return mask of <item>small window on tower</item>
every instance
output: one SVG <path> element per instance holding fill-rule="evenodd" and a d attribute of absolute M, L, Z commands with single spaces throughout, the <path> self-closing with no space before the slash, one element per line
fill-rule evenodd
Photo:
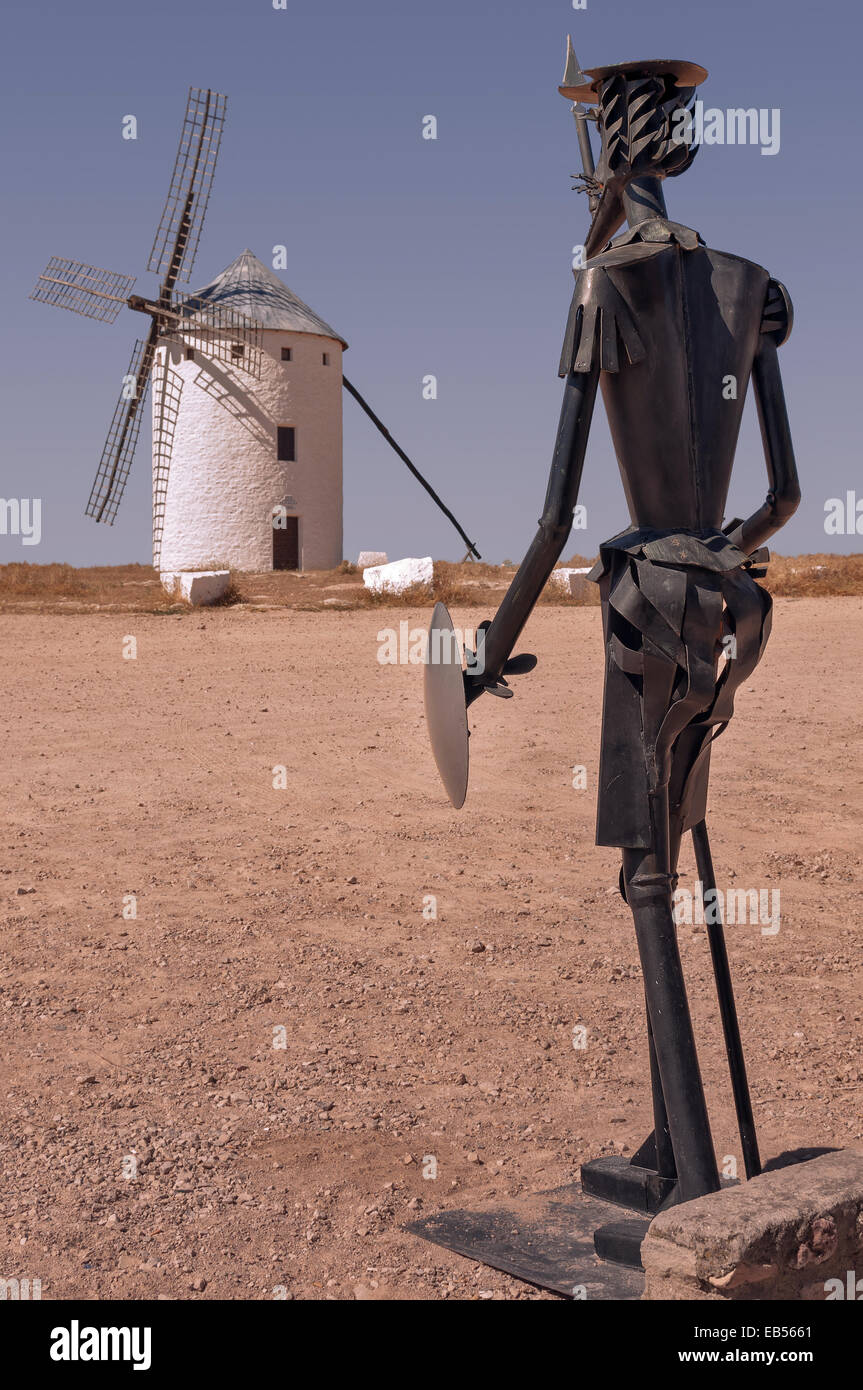
<path fill-rule="evenodd" d="M 289 426 L 277 426 L 277 461 L 292 462 L 296 461 L 295 448 L 295 427 Z"/>
<path fill-rule="evenodd" d="M 231 348 L 231 356 L 233 360 L 241 360 L 244 355 L 244 345 L 239 343 L 232 343 Z"/>
<path fill-rule="evenodd" d="M 185 351 L 185 360 L 194 361 L 195 357 L 194 348 L 190 346 L 186 346 Z"/>
<path fill-rule="evenodd" d="M 292 361 L 292 348 L 283 346 L 281 349 L 281 361 Z"/>
<path fill-rule="evenodd" d="M 325 367 L 329 365 L 330 357 L 329 353 L 324 352 L 322 355 L 322 363 Z"/>

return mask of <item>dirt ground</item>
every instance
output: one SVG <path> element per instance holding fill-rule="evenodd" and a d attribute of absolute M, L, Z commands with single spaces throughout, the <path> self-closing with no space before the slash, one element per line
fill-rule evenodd
<path fill-rule="evenodd" d="M 607 1152 L 631 1153 L 650 1130 L 641 984 L 631 923 L 616 890 L 616 852 L 592 844 L 601 685 L 600 613 L 595 607 L 538 608 L 522 643 L 541 660 L 508 703 L 486 697 L 471 709 L 473 778 L 465 810 L 455 813 L 442 794 L 425 738 L 420 666 L 379 664 L 380 630 L 426 626 L 429 610 L 258 611 L 242 605 L 203 613 L 2 614 L 6 840 L 2 857 L 0 1278 L 41 1278 L 43 1298 L 534 1298 L 543 1296 L 403 1232 L 415 1215 L 571 1182 L 582 1160 Z M 714 754 L 710 820 L 719 886 L 782 891 L 779 932 L 750 923 L 727 928 L 763 1155 L 811 1144 L 846 1145 L 862 1139 L 860 867 L 863 598 L 777 598 L 772 640 Z M 718 1150 L 723 1163 L 739 1154 L 704 928 L 679 928 Z M 468 627 L 490 612 L 458 609 L 454 621 Z M 685 846 L 682 885 L 693 887 L 693 852 Z M 587 789 L 572 787 L 576 765 L 587 767 Z"/>

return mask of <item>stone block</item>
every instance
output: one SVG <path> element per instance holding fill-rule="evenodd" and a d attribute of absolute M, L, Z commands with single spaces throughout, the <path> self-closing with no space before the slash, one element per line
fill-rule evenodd
<path fill-rule="evenodd" d="M 565 596 L 582 598 L 587 597 L 591 586 L 586 577 L 590 572 L 590 567 L 584 568 L 558 568 L 552 571 L 548 582 L 549 586 L 560 591 Z"/>
<path fill-rule="evenodd" d="M 365 586 L 372 592 L 397 594 L 417 585 L 431 586 L 433 578 L 433 562 L 431 557 L 423 558 L 407 558 L 386 564 L 366 568 L 363 577 Z"/>
<path fill-rule="evenodd" d="M 166 571 L 160 573 L 160 579 L 166 591 L 177 598 L 185 600 L 195 606 L 212 604 L 224 595 L 230 585 L 230 571 Z"/>
<path fill-rule="evenodd" d="M 655 1217 L 641 1248 L 646 1277 L 645 1298 L 649 1300 L 688 1299 L 791 1300 L 845 1298 L 863 1273 L 863 1152 L 840 1150 L 766 1172 L 749 1181 L 671 1208 Z M 863 1299 L 863 1277 L 858 1295 Z"/>

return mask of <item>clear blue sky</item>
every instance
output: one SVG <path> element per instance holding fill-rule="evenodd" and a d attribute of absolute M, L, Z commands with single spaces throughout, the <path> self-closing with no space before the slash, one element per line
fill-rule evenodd
<path fill-rule="evenodd" d="M 636 57 L 681 57 L 701 62 L 711 73 L 700 94 L 708 106 L 781 108 L 781 153 L 767 158 L 754 147 L 704 147 L 690 172 L 666 185 L 670 216 L 696 227 L 710 244 L 760 262 L 788 285 L 796 308 L 795 332 L 781 354 L 805 500 L 777 547 L 788 552 L 860 549 L 860 537 L 824 535 L 824 500 L 863 486 L 859 444 L 860 370 L 859 17 L 847 0 L 729 0 L 712 6 L 669 0 L 593 0 L 577 12 L 569 0 L 435 0 L 290 0 L 282 12 L 268 0 L 46 0 L 6 3 L 2 126 L 4 209 L 1 494 L 43 498 L 43 542 L 37 549 L 0 535 L 0 561 L 150 562 L 149 415 L 123 506 L 113 528 L 96 525 L 82 514 L 133 339 L 147 322 L 127 310 L 109 327 L 27 299 L 39 272 L 55 253 L 139 276 L 138 292 L 156 288 L 144 267 L 168 184 L 188 85 L 213 87 L 229 95 L 226 133 L 192 285 L 205 284 L 247 245 L 268 262 L 275 243 L 288 246 L 287 283 L 351 343 L 344 368 L 493 560 L 522 558 L 542 504 L 561 391 L 556 370 L 571 288 L 570 251 L 586 231 L 586 200 L 570 191 L 570 174 L 581 167 L 568 103 L 556 93 L 569 29 L 585 67 Z M 351 401 L 345 398 L 345 546 L 457 559 L 462 543 Z M 627 519 L 604 416 L 598 406 L 582 492 L 590 523 L 567 547 L 590 554 Z M 730 506 L 744 516 L 762 500 L 766 485 L 754 409 L 749 403 Z M 422 401 L 420 380 L 428 372 L 439 377 L 438 401 Z M 439 119 L 437 142 L 420 138 L 425 114 Z M 121 139 L 122 117 L 137 116 L 138 141 Z"/>

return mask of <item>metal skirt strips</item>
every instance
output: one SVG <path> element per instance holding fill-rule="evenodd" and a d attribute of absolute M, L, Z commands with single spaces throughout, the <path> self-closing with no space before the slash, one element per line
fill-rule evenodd
<path fill-rule="evenodd" d="M 644 849 L 651 846 L 650 797 L 667 784 L 673 839 L 705 818 L 711 744 L 731 719 L 735 692 L 757 665 L 769 635 L 772 604 L 769 594 L 754 581 L 765 572 L 752 567 L 768 558 L 764 550 L 747 557 L 722 532 L 627 530 L 600 547 L 600 559 L 590 577 L 600 584 L 606 658 L 596 837 L 597 844 Z"/>

